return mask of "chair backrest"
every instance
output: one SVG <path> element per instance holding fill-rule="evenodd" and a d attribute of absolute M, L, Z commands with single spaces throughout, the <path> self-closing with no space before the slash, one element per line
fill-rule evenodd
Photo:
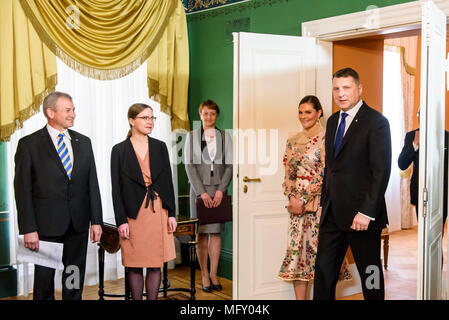
<path fill-rule="evenodd" d="M 118 230 L 116 226 L 108 223 L 104 223 L 102 227 L 102 231 L 103 230 L 99 244 L 105 251 L 111 254 L 116 253 L 120 248 L 120 240 Z"/>

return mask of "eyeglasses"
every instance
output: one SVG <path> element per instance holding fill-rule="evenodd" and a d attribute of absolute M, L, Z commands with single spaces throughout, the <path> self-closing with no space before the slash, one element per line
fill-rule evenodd
<path fill-rule="evenodd" d="M 149 121 L 154 122 L 156 121 L 156 117 L 152 116 L 153 117 L 146 116 L 144 117 L 137 117 L 135 118 L 143 119 L 143 120 L 148 122 Z"/>

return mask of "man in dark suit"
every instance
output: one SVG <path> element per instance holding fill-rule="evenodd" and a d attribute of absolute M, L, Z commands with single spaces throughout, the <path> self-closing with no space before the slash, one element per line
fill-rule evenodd
<path fill-rule="evenodd" d="M 410 184 L 410 203 L 415 206 L 415 212 L 418 219 L 418 211 L 417 207 L 418 203 L 419 173 L 419 129 L 408 132 L 405 137 L 403 148 L 398 158 L 398 165 L 401 170 L 407 170 L 413 162 L 413 169 Z M 445 130 L 444 165 L 444 177 L 443 200 L 443 233 L 444 231 L 444 226 L 447 216 L 447 203 L 448 181 L 448 150 L 449 132 Z M 417 114 L 419 120 L 419 110 Z"/>
<path fill-rule="evenodd" d="M 43 101 L 43 111 L 49 123 L 43 128 L 19 140 L 15 158 L 15 170 L 14 185 L 18 219 L 19 233 L 24 235 L 25 247 L 33 251 L 39 251 L 39 240 L 63 243 L 63 257 L 64 271 L 62 277 L 62 299 L 67 300 L 78 300 L 82 298 L 89 228 L 90 223 L 90 237 L 92 242 L 99 242 L 102 231 L 102 209 L 92 146 L 89 138 L 68 128 L 73 126 L 75 115 L 71 95 L 59 92 L 52 92 Z M 55 270 L 44 266 L 35 265 L 33 296 L 34 300 L 54 300 L 54 278 Z"/>
<path fill-rule="evenodd" d="M 362 87 L 357 72 L 349 67 L 338 71 L 333 76 L 333 97 L 336 104 L 341 110 L 333 114 L 327 122 L 325 142 L 325 170 L 322 189 L 320 222 L 317 257 L 315 266 L 314 299 L 321 300 L 335 299 L 335 291 L 340 269 L 348 247 L 350 245 L 361 280 L 364 299 L 384 299 L 384 281 L 380 257 L 381 232 L 388 222 L 384 193 L 388 184 L 391 167 L 391 141 L 389 123 L 383 115 L 371 108 L 361 99 Z"/>

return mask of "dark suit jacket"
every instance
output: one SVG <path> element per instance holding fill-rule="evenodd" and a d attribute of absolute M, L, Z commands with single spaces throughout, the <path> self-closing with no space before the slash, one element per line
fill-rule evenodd
<path fill-rule="evenodd" d="M 127 222 L 127 217 L 136 219 L 140 208 L 148 190 L 145 184 L 139 163 L 130 139 L 129 138 L 124 141 L 115 145 L 112 150 L 111 157 L 111 176 L 113 203 L 117 227 Z M 163 208 L 167 210 L 169 217 L 175 217 L 175 205 L 174 190 L 170 162 L 167 148 L 165 143 L 154 138 L 148 137 L 151 178 L 152 182 L 151 188 L 160 196 Z"/>
<path fill-rule="evenodd" d="M 418 202 L 419 173 L 419 149 L 415 152 L 413 145 L 416 129 L 407 133 L 404 140 L 404 145 L 402 150 L 398 158 L 398 165 L 401 170 L 406 170 L 413 162 L 413 170 L 410 182 L 410 203 L 417 206 Z M 445 130 L 444 151 L 444 196 L 443 211 L 444 215 L 447 215 L 447 191 L 448 185 L 447 181 L 448 179 L 448 150 L 449 132 Z"/>
<path fill-rule="evenodd" d="M 391 168 L 391 141 L 389 124 L 387 119 L 382 114 L 363 103 L 347 131 L 342 141 L 341 146 L 335 158 L 333 154 L 335 136 L 339 118 L 339 112 L 335 113 L 328 119 L 325 140 L 325 170 L 323 182 L 321 202 L 322 209 L 321 222 L 323 222 L 330 205 L 332 205 L 332 212 L 336 223 L 340 230 L 351 231 L 350 227 L 356 214 L 360 212 L 376 220 L 369 223 L 369 230 L 384 228 L 388 222 L 386 206 L 384 195 L 388 184 Z"/>
<path fill-rule="evenodd" d="M 40 236 L 61 236 L 67 231 L 71 221 L 76 232 L 84 232 L 88 230 L 90 224 L 102 224 L 102 208 L 94 158 L 91 143 L 89 138 L 73 130 L 69 130 L 73 152 L 74 160 L 71 180 L 69 180 L 46 127 L 20 139 L 15 156 L 15 170 L 14 185 L 18 219 L 19 234 L 24 234 L 37 231 Z"/>

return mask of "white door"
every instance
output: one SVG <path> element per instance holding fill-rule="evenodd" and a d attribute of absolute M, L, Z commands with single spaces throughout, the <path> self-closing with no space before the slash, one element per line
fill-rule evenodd
<path fill-rule="evenodd" d="M 444 71 L 446 43 L 446 16 L 432 1 L 423 2 L 421 69 L 420 133 L 419 160 L 420 164 L 419 173 L 418 239 L 419 243 L 418 258 L 418 299 L 441 299 L 442 243 L 443 174 L 444 148 L 444 123 L 445 95 L 444 91 L 445 77 Z"/>
<path fill-rule="evenodd" d="M 332 43 L 317 44 L 316 39 L 311 38 L 248 33 L 235 33 L 234 38 L 234 176 L 233 184 L 234 208 L 234 242 L 233 299 L 294 299 L 293 285 L 276 278 L 287 248 L 288 218 L 285 207 L 287 202 L 282 189 L 284 170 L 282 160 L 288 136 L 297 133 L 300 129 L 297 111 L 298 103 L 303 96 L 313 94 L 319 97 L 323 105 L 326 118 L 330 116 L 331 111 L 332 65 Z M 353 293 L 361 291 L 357 289 Z"/>

